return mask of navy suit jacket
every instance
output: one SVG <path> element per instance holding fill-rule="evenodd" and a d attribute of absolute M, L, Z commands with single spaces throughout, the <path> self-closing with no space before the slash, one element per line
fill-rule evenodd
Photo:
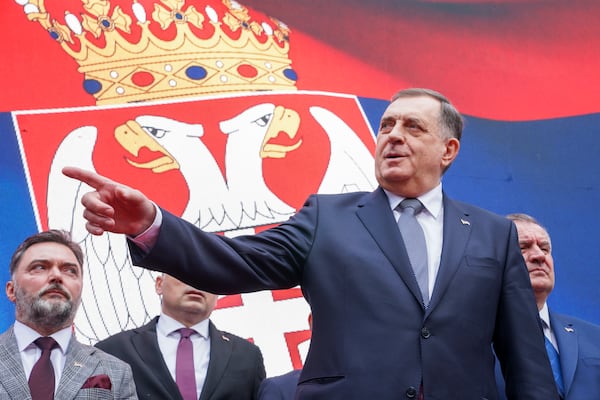
<path fill-rule="evenodd" d="M 550 312 L 550 322 L 557 342 L 565 392 L 565 400 L 596 400 L 600 398 L 600 326 L 566 315 Z M 503 392 L 504 386 L 504 379 L 497 368 L 497 380 L 501 399 L 506 399 Z"/>
<path fill-rule="evenodd" d="M 224 400 L 228 399 L 245 400 L 256 399 L 260 383 L 265 377 L 265 370 L 262 355 L 258 347 L 244 339 L 228 333 L 220 331 L 210 321 L 209 332 L 211 343 L 209 365 L 200 400 Z M 96 346 L 128 363 L 131 367 L 139 399 L 174 400 L 182 400 L 181 394 L 166 365 L 159 348 L 156 332 L 157 317 L 147 324 L 141 327 L 119 333 L 97 343 Z"/>
<path fill-rule="evenodd" d="M 296 370 L 293 370 L 285 374 L 268 378 L 263 380 L 259 388 L 258 396 L 258 400 L 294 400 L 297 387 L 301 371 L 300 369 Z"/>
<path fill-rule="evenodd" d="M 512 222 L 482 209 L 444 197 L 444 232 L 440 266 L 429 307 L 423 306 L 420 292 L 385 192 L 380 188 L 370 193 L 361 192 L 333 195 L 313 195 L 295 216 L 278 226 L 255 235 L 232 238 L 206 233 L 165 211 L 156 244 L 148 254 L 130 242 L 130 250 L 135 264 L 167 273 L 201 289 L 220 294 L 289 288 L 300 284 L 313 316 L 313 328 L 310 347 L 297 390 L 297 399 L 326 400 L 415 398 L 422 381 L 426 400 L 471 399 L 497 399 L 492 344 L 508 372 L 507 381 L 515 399 L 557 399 L 534 298 L 526 267 L 518 245 L 516 230 Z"/>

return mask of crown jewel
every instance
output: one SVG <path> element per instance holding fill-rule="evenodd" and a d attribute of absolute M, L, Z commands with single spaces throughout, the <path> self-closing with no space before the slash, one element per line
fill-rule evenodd
<path fill-rule="evenodd" d="M 232 0 L 213 1 L 179 0 L 159 0 L 155 1 L 132 0 L 128 11 L 119 5 L 111 5 L 111 0 L 81 0 L 84 9 L 78 16 L 66 10 L 64 14 L 64 24 L 51 17 L 42 0 L 16 0 L 29 1 L 22 6 L 29 20 L 38 22 L 50 35 L 79 65 L 79 71 L 84 74 L 83 86 L 86 92 L 94 96 L 98 105 L 194 96 L 216 93 L 267 90 L 295 90 L 297 77 L 289 58 L 289 30 L 285 24 L 272 18 L 261 21 L 254 17 L 247 8 Z"/>

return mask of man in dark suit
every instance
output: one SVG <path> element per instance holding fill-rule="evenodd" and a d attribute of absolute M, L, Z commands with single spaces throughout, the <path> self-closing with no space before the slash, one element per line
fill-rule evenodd
<path fill-rule="evenodd" d="M 426 89 L 407 89 L 396 93 L 381 120 L 376 147 L 376 176 L 380 186 L 375 192 L 311 196 L 300 211 L 286 223 L 252 236 L 239 236 L 233 239 L 207 233 L 157 207 L 141 193 L 95 173 L 67 166 L 62 173 L 84 182 L 96 190 L 83 196 L 87 231 L 97 235 L 110 231 L 131 235 L 130 251 L 136 264 L 172 274 L 193 285 L 220 294 L 295 287 L 299 283 L 314 315 L 310 349 L 297 388 L 296 399 L 446 399 L 497 399 L 492 344 L 506 372 L 507 390 L 512 399 L 558 399 L 529 280 L 512 222 L 484 210 L 449 198 L 442 190 L 441 177 L 458 155 L 463 124 L 462 117 L 442 94 Z M 414 208 L 424 204 L 424 210 L 412 218 L 410 211 L 397 208 L 407 198 Z M 409 224 L 409 232 L 403 238 L 398 227 Z M 421 236 L 421 245 L 404 245 Z"/>
<path fill-rule="evenodd" d="M 295 369 L 284 374 L 267 378 L 263 380 L 259 388 L 258 396 L 258 400 L 292 400 L 294 399 L 301 372 L 301 369 Z M 310 329 L 312 329 L 312 314 L 309 313 L 308 322 Z"/>
<path fill-rule="evenodd" d="M 522 254 L 526 262 L 541 320 L 543 321 L 544 333 L 550 343 L 546 346 L 552 346 L 558 351 L 557 384 L 561 397 L 565 400 L 597 400 L 600 396 L 600 326 L 566 315 L 555 313 L 548 309 L 547 300 L 555 285 L 555 278 L 551 239 L 547 229 L 534 218 L 525 214 L 511 214 L 506 216 L 516 224 Z M 504 380 L 497 367 L 497 378 L 500 395 L 504 399 Z"/>
<path fill-rule="evenodd" d="M 293 400 L 295 397 L 296 390 L 301 372 L 300 368 L 284 374 L 268 378 L 261 383 L 258 394 L 258 400 Z"/>
<path fill-rule="evenodd" d="M 256 399 L 260 383 L 265 377 L 265 371 L 262 355 L 258 347 L 246 340 L 226 332 L 219 331 L 209 318 L 217 302 L 217 295 L 198 290 L 166 274 L 156 277 L 156 293 L 162 296 L 161 307 L 161 315 L 142 327 L 116 334 L 96 344 L 96 346 L 128 363 L 132 368 L 139 399 L 174 400 L 187 400 L 180 391 L 176 382 L 177 346 L 180 339 L 179 328 L 192 328 L 195 332 L 190 337 L 193 344 L 193 359 L 195 370 L 195 380 L 193 398 L 203 400 L 225 400 L 229 399 L 244 400 Z"/>
<path fill-rule="evenodd" d="M 11 258 L 10 265 L 11 280 L 6 283 L 6 294 L 16 307 L 16 322 L 0 336 L 0 399 L 58 399 L 62 400 L 81 399 L 137 399 L 131 369 L 126 363 L 93 347 L 79 343 L 73 334 L 72 324 L 80 303 L 83 284 L 83 254 L 78 244 L 71 241 L 70 236 L 66 231 L 50 230 L 33 235 L 20 244 Z M 45 342 L 49 342 L 48 350 L 43 350 Z"/>

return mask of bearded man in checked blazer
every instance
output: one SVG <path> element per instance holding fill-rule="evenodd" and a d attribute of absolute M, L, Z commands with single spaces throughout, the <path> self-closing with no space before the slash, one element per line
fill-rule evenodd
<path fill-rule="evenodd" d="M 58 399 L 62 400 L 81 399 L 137 399 L 131 368 L 124 362 L 94 347 L 82 344 L 75 338 L 72 326 L 75 315 L 80 304 L 83 284 L 83 253 L 78 244 L 73 242 L 66 231 L 50 230 L 30 236 L 17 248 L 11 259 L 10 266 L 11 279 L 6 283 L 6 294 L 16 308 L 16 321 L 0 337 L 0 398 L 17 400 L 30 399 Z M 43 352 L 37 345 L 39 337 L 51 341 L 50 361 L 54 379 L 36 380 L 32 373 Z"/>

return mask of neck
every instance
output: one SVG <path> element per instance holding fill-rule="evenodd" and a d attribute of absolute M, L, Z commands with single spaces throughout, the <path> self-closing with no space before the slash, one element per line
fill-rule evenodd
<path fill-rule="evenodd" d="M 163 314 L 167 315 L 183 325 L 187 328 L 189 328 L 199 323 L 208 318 L 208 316 L 201 315 L 196 315 L 188 313 L 184 313 L 181 315 L 172 315 L 168 313 L 163 310 Z"/>
<path fill-rule="evenodd" d="M 535 297 L 538 310 L 539 311 L 541 311 L 545 304 L 547 299 L 547 296 L 544 296 L 536 294 L 536 296 Z"/>
<path fill-rule="evenodd" d="M 29 321 L 18 320 L 22 323 L 38 333 L 42 336 L 49 336 L 61 330 L 70 326 L 70 323 L 62 326 L 46 326 L 33 323 Z"/>

